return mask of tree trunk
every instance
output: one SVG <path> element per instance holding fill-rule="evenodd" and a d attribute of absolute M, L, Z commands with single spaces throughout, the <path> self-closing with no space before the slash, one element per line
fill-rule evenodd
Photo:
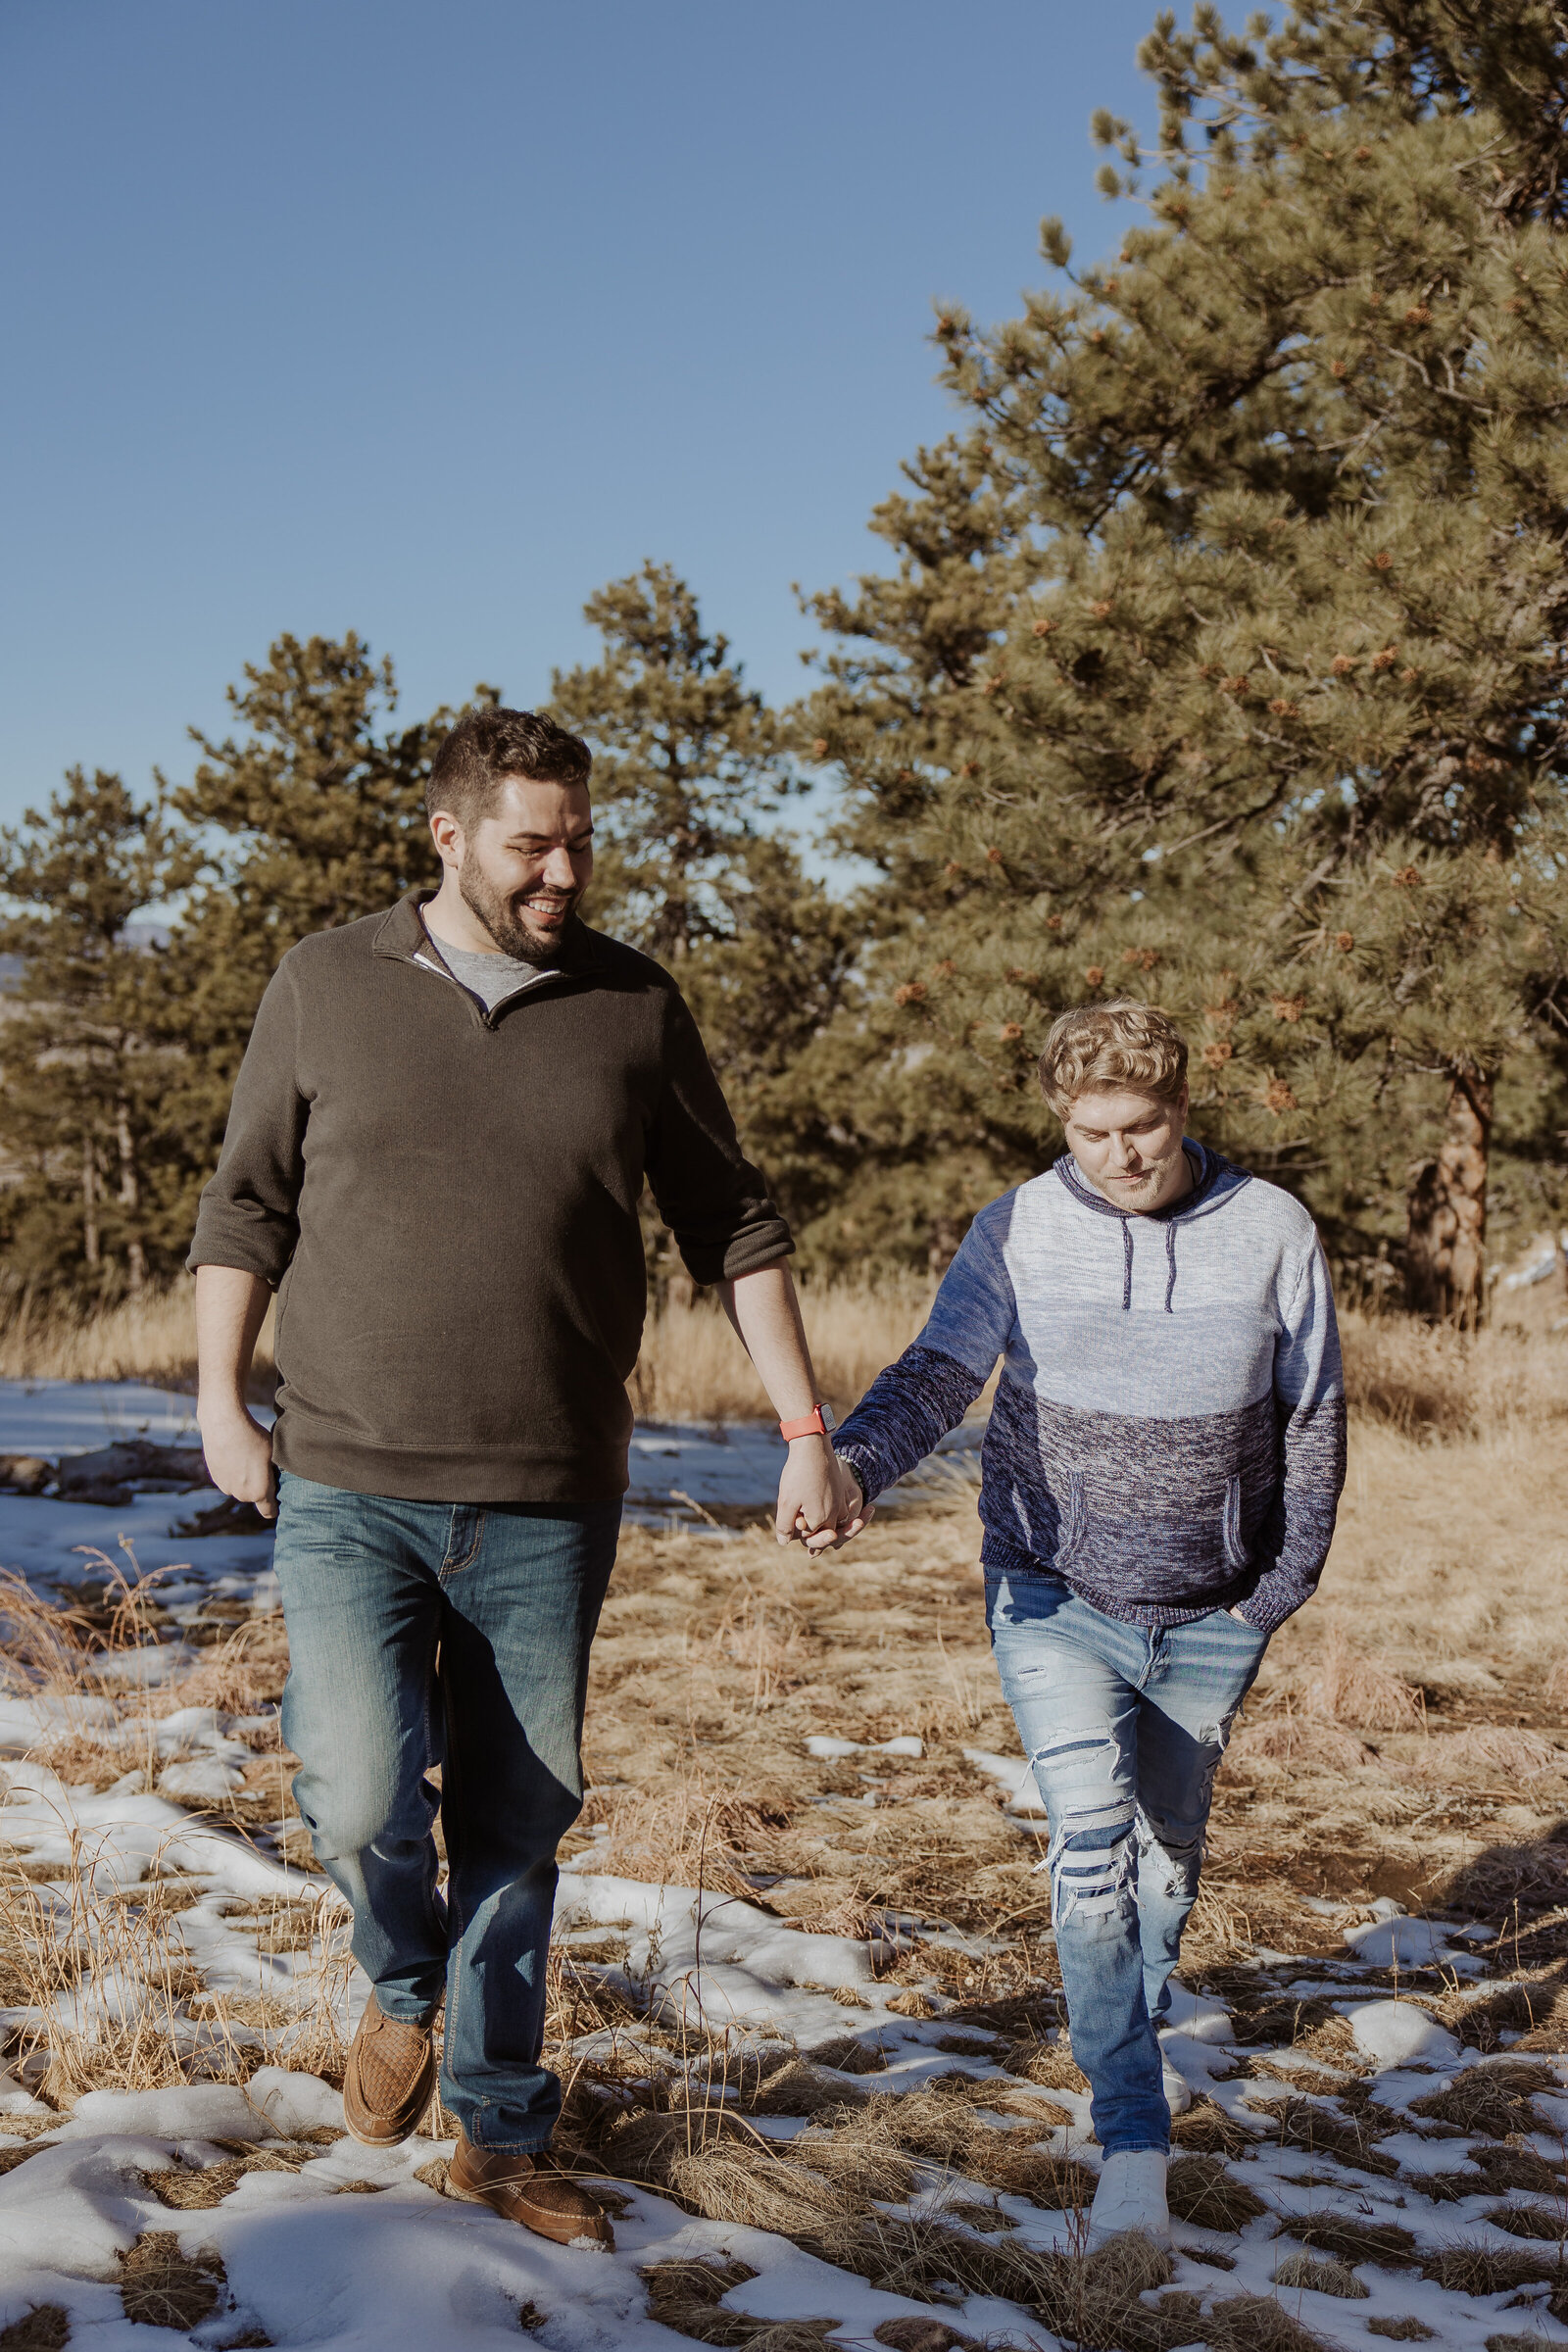
<path fill-rule="evenodd" d="M 83 1134 L 81 1183 L 84 1256 L 87 1267 L 96 1269 L 100 1263 L 99 1231 L 96 1206 L 97 1185 L 93 1144 L 90 1135 Z"/>
<path fill-rule="evenodd" d="M 139 1293 L 144 1286 L 146 1268 L 143 1245 L 136 1229 L 139 1209 L 139 1180 L 129 1120 L 128 1102 L 122 1096 L 117 1102 L 117 1137 L 121 1170 L 120 1202 L 126 1215 L 126 1259 L 128 1288 L 132 1297 Z"/>
<path fill-rule="evenodd" d="M 1408 1202 L 1407 1269 L 1410 1303 L 1417 1311 L 1475 1330 L 1484 1318 L 1486 1198 L 1494 1095 L 1492 1077 L 1460 1070 L 1453 1075 L 1443 1142 L 1436 1158 L 1414 1167 Z"/>

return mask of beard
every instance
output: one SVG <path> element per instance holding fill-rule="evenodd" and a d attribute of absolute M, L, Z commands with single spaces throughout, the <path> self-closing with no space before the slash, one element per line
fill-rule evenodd
<path fill-rule="evenodd" d="M 544 969 L 560 959 L 565 927 L 549 931 L 533 924 L 522 906 L 496 889 L 486 875 L 471 852 L 466 854 L 458 873 L 459 889 L 466 904 L 504 955 Z M 567 894 L 560 894 L 570 914 L 582 893 Z"/>
<path fill-rule="evenodd" d="M 1103 1187 L 1112 1198 L 1139 1203 L 1153 1197 L 1168 1176 L 1174 1163 L 1171 1158 L 1147 1166 L 1138 1177 L 1107 1178 L 1102 1180 Z"/>
<path fill-rule="evenodd" d="M 1150 1207 L 1176 1169 L 1186 1172 L 1184 1147 L 1179 1143 L 1174 1151 L 1157 1161 L 1147 1162 L 1138 1178 L 1115 1180 L 1103 1175 L 1095 1187 L 1114 1205 L 1137 1212 Z M 1187 1188 L 1185 1184 L 1173 1191 L 1171 1200 L 1179 1199 Z"/>

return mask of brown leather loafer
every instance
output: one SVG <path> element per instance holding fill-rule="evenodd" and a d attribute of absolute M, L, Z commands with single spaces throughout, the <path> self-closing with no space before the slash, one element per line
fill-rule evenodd
<path fill-rule="evenodd" d="M 447 2173 L 447 2192 L 466 2201 L 484 2203 L 503 2216 L 555 2242 L 566 2245 L 584 2238 L 612 2250 L 614 2241 L 611 2222 L 597 2202 L 548 2150 L 532 2155 L 476 2149 L 461 2134 Z"/>
<path fill-rule="evenodd" d="M 385 2018 L 372 1994 L 365 2008 L 349 2054 L 343 2092 L 346 2131 L 362 2144 L 386 2148 L 404 2142 L 423 2120 L 435 2088 L 436 2068 L 431 2020 L 417 2025 Z"/>

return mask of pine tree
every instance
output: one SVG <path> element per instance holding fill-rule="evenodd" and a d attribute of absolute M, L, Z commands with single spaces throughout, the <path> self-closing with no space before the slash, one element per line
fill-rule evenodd
<path fill-rule="evenodd" d="M 748 686 L 724 637 L 706 633 L 695 594 L 668 566 L 647 562 L 637 573 L 606 585 L 586 601 L 583 616 L 603 634 L 600 661 L 552 677 L 550 710 L 560 723 L 588 738 L 595 752 L 596 903 L 607 922 L 660 960 L 678 966 L 698 943 L 730 931 L 722 888 L 758 837 L 759 817 L 774 812 L 795 780 L 780 751 L 776 723 L 761 696 Z"/>
<path fill-rule="evenodd" d="M 808 875 L 779 821 L 788 796 L 801 788 L 774 713 L 746 680 L 723 636 L 707 633 L 696 595 L 669 566 L 652 564 L 595 593 L 583 610 L 604 640 L 600 660 L 552 678 L 551 714 L 591 742 L 595 755 L 596 871 L 590 917 L 661 960 L 679 978 L 747 1141 L 762 1155 L 775 1191 L 796 1218 L 809 1217 L 831 1177 L 830 1165 L 803 1140 L 789 1078 L 799 1054 L 852 997 L 861 934 L 854 912 Z"/>
<path fill-rule="evenodd" d="M 1564 1007 L 1553 892 L 1562 816 L 1568 424 L 1560 375 L 1568 309 L 1557 154 L 1568 42 L 1536 0 L 1474 12 L 1382 3 L 1298 8 L 1276 34 L 1234 39 L 1207 7 L 1185 37 L 1162 16 L 1143 53 L 1163 103 L 1150 216 L 1106 268 L 1077 273 L 1057 223 L 1042 233 L 1060 285 L 986 335 L 954 311 L 937 324 L 947 384 L 975 419 L 941 481 L 897 515 L 897 544 L 927 600 L 866 591 L 843 618 L 872 646 L 830 679 L 804 719 L 840 757 L 867 836 L 897 837 L 906 920 L 882 960 L 881 994 L 906 1015 L 893 1040 L 929 1049 L 907 1092 L 951 1070 L 999 1173 L 1018 1149 L 1018 1094 L 1053 1009 L 1114 988 L 1157 995 L 1195 1026 L 1200 1124 L 1257 1165 L 1297 1183 L 1348 1250 L 1397 1228 L 1380 1129 L 1416 1148 L 1407 1243 L 1413 1289 L 1425 1304 L 1478 1310 L 1491 1103 L 1508 1056 L 1547 1054 Z M 885 718 L 933 669 L 955 481 L 999 523 L 977 561 L 987 646 L 943 694 L 941 737 Z M 1148 170 L 1128 126 L 1102 117 L 1098 132 L 1123 159 L 1113 188 Z M 1409 935 L 1410 888 L 1392 879 L 1413 865 L 1446 921 Z"/>
<path fill-rule="evenodd" d="M 0 890 L 20 910 L 0 924 L 0 951 L 21 958 L 21 980 L 6 1002 L 0 1115 L 5 1151 L 21 1179 L 0 1195 L 8 1271 L 14 1280 L 50 1289 L 82 1283 L 139 1291 L 149 1276 L 171 1271 L 186 1241 L 178 1210 L 180 1142 L 167 1115 L 173 1057 L 158 1041 L 151 1014 L 160 997 L 164 952 L 154 939 L 132 934 L 131 919 L 188 878 L 190 856 L 159 808 L 139 804 L 117 775 L 75 768 L 42 813 L 28 809 L 20 828 L 0 835 Z"/>
<path fill-rule="evenodd" d="M 283 635 L 227 698 L 246 732 L 215 742 L 192 730 L 203 756 L 189 782 L 170 793 L 171 805 L 208 848 L 200 882 L 169 944 L 164 1012 L 169 1040 L 183 1048 L 177 1113 L 190 1142 L 187 1208 L 216 1161 L 232 1087 L 262 994 L 282 956 L 305 935 L 383 909 L 419 883 L 439 881 L 422 801 L 430 762 L 457 713 L 443 709 L 404 728 L 391 724 L 398 697 L 391 660 L 377 661 L 352 631 L 340 641 Z M 496 689 L 478 686 L 474 700 L 498 700 Z"/>

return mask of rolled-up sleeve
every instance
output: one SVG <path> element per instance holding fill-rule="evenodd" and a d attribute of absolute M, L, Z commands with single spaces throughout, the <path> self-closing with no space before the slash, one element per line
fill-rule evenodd
<path fill-rule="evenodd" d="M 733 1280 L 786 1258 L 795 1249 L 789 1226 L 767 1195 L 764 1178 L 742 1152 L 735 1126 L 692 1015 L 676 989 L 669 990 L 664 1049 L 664 1084 L 647 1144 L 647 1176 L 661 1216 L 669 1228 L 692 1279 L 705 1286 Z"/>
<path fill-rule="evenodd" d="M 286 958 L 265 993 L 237 1078 L 219 1167 L 202 1194 L 188 1266 L 219 1265 L 253 1273 L 276 1289 L 292 1258 L 299 1239 L 298 1204 L 304 1177 L 304 1143 L 309 1107 L 298 1080 L 299 1001 L 294 977 Z"/>

